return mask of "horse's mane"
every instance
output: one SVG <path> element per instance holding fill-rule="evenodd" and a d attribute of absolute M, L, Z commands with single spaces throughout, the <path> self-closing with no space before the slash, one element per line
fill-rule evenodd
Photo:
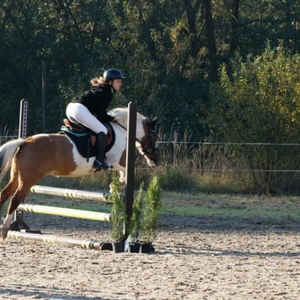
<path fill-rule="evenodd" d="M 123 108 L 117 108 L 113 109 L 110 111 L 109 112 L 110 115 L 114 116 L 116 121 L 121 122 L 126 125 L 128 113 L 128 108 L 123 107 L 125 108 Z M 144 119 L 145 119 L 145 117 L 139 113 L 137 111 L 137 120 Z"/>

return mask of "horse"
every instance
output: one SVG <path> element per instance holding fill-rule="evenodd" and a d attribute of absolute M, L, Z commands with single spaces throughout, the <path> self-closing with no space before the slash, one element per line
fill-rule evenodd
<path fill-rule="evenodd" d="M 0 147 L 0 182 L 10 168 L 10 180 L 0 193 L 0 211 L 4 203 L 10 198 L 10 202 L 8 207 L 6 216 L 1 227 L 1 233 L 3 240 L 7 237 L 7 234 L 13 219 L 13 214 L 21 202 L 23 202 L 29 193 L 32 186 L 45 176 L 70 177 L 78 177 L 93 174 L 96 170 L 92 167 L 95 157 L 86 158 L 81 155 L 73 141 L 66 133 L 42 133 L 31 136 L 24 139 L 20 138 L 9 141 L 4 144 Z M 118 171 L 120 176 L 119 181 L 121 185 L 125 183 L 126 175 L 126 149 L 128 108 L 117 108 L 110 111 L 109 114 L 114 117 L 114 121 L 110 123 L 115 135 L 114 143 L 106 153 L 106 159 L 111 166 L 113 171 Z M 145 158 L 149 166 L 154 167 L 157 161 L 157 143 L 158 135 L 155 128 L 157 118 L 149 119 L 137 112 L 135 147 L 137 148 L 139 153 Z"/>

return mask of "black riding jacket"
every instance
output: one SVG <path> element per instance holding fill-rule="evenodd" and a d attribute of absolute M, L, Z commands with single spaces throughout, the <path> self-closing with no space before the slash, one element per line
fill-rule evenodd
<path fill-rule="evenodd" d="M 97 86 L 94 86 L 89 90 L 85 92 L 80 96 L 73 98 L 71 102 L 74 103 L 80 103 L 88 108 L 88 110 L 102 122 L 108 122 L 114 120 L 112 119 L 114 118 L 107 114 L 107 109 L 109 106 L 112 100 L 113 95 L 111 86 L 109 85 L 101 85 Z"/>

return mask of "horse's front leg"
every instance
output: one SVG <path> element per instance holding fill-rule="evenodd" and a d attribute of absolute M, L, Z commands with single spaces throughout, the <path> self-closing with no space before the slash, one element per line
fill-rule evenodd
<path fill-rule="evenodd" d="M 124 189 L 125 188 L 126 172 L 124 171 L 119 171 L 120 178 L 119 179 L 119 185 L 121 189 Z"/>
<path fill-rule="evenodd" d="M 119 179 L 119 185 L 120 189 L 124 189 L 125 187 L 126 172 L 124 171 L 119 171 L 120 178 Z M 110 183 L 109 188 L 111 189 L 109 190 L 111 194 L 112 192 L 113 194 L 113 183 Z"/>

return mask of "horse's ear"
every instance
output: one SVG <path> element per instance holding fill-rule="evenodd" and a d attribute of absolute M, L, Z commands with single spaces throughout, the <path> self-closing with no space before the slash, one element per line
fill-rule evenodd
<path fill-rule="evenodd" d="M 151 125 L 154 126 L 156 125 L 157 120 L 157 116 L 155 117 L 151 120 Z"/>

